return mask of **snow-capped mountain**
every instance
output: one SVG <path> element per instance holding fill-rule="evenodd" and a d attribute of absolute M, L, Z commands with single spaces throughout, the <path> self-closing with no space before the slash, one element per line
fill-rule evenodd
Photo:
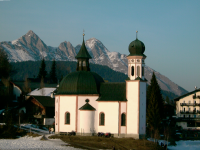
<path fill-rule="evenodd" d="M 71 43 L 66 41 L 62 42 L 58 47 L 47 46 L 34 32 L 30 30 L 30 31 L 18 39 L 10 42 L 0 42 L 0 46 L 5 50 L 8 55 L 10 62 L 32 61 L 37 61 L 43 58 L 46 60 L 51 60 L 55 59 L 57 61 L 76 61 L 75 57 L 79 50 L 80 50 L 81 44 L 79 44 L 74 48 Z M 126 55 L 115 52 L 110 52 L 103 44 L 103 43 L 95 38 L 89 38 L 85 43 L 88 51 L 93 58 L 89 62 L 96 64 L 105 65 L 116 71 L 118 71 L 127 74 L 127 65 L 128 61 L 127 60 Z M 145 77 L 148 81 L 148 85 L 149 84 L 153 72 L 155 72 L 158 82 L 162 90 L 168 91 L 173 93 L 177 95 L 181 95 L 186 93 L 187 91 L 173 82 L 169 79 L 163 75 L 147 66 L 145 68 Z"/>

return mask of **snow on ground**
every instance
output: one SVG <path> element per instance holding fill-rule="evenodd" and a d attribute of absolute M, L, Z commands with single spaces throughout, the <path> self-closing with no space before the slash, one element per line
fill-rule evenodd
<path fill-rule="evenodd" d="M 200 148 L 200 140 L 194 141 L 186 140 L 188 141 L 176 141 L 176 144 L 178 145 L 174 146 L 168 146 L 168 149 L 171 150 L 199 150 Z"/>
<path fill-rule="evenodd" d="M 5 150 L 7 149 L 11 150 L 18 149 L 22 150 L 23 148 L 24 150 L 33 149 L 31 150 L 35 149 L 39 150 L 48 149 L 53 150 L 51 149 L 57 150 L 61 149 L 72 150 L 78 150 L 78 148 L 74 148 L 69 146 L 64 146 L 68 144 L 66 143 L 65 143 L 59 139 L 51 139 L 43 141 L 40 140 L 42 136 L 38 137 L 30 137 L 26 136 L 18 139 L 1 139 L 0 142 L 0 148 Z"/>

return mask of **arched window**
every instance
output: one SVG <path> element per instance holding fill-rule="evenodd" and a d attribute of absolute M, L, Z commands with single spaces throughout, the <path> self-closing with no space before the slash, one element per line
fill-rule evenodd
<path fill-rule="evenodd" d="M 140 76 L 140 66 L 137 66 L 137 76 Z"/>
<path fill-rule="evenodd" d="M 126 126 L 126 115 L 127 114 L 123 113 L 121 115 L 121 126 Z"/>
<path fill-rule="evenodd" d="M 99 125 L 105 125 L 105 115 L 102 111 L 99 116 Z"/>
<path fill-rule="evenodd" d="M 79 67 L 81 67 L 81 61 L 79 61 Z"/>
<path fill-rule="evenodd" d="M 134 66 L 132 66 L 131 69 L 131 75 L 134 76 Z"/>
<path fill-rule="evenodd" d="M 65 114 L 65 124 L 70 124 L 70 114 L 71 113 L 67 112 Z"/>
<path fill-rule="evenodd" d="M 142 67 L 142 76 L 144 76 L 144 67 Z"/>
<path fill-rule="evenodd" d="M 83 66 L 86 66 L 86 62 L 84 60 L 83 62 Z"/>

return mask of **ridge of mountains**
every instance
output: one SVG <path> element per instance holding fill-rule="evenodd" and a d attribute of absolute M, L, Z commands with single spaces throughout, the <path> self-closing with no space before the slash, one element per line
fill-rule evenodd
<path fill-rule="evenodd" d="M 70 42 L 64 41 L 57 47 L 48 46 L 31 30 L 24 35 L 16 40 L 12 41 L 6 41 L 0 42 L 0 47 L 4 49 L 8 56 L 10 62 L 36 61 L 40 61 L 43 57 L 47 61 L 51 61 L 54 59 L 57 61 L 76 61 L 75 57 L 80 49 L 81 43 L 74 47 Z M 90 61 L 90 63 L 102 65 L 107 66 L 115 71 L 123 73 L 127 75 L 127 67 L 128 62 L 125 54 L 121 54 L 117 52 L 111 52 L 104 46 L 102 42 L 95 38 L 91 38 L 87 40 L 86 39 L 85 44 L 87 49 L 92 58 Z M 161 89 L 165 91 L 171 92 L 179 96 L 184 94 L 188 92 L 183 88 L 176 84 L 166 77 L 158 72 L 147 66 L 145 66 L 145 78 L 148 80 L 148 84 L 150 84 L 150 80 L 152 76 L 153 72 L 154 72 L 157 78 L 158 83 Z"/>

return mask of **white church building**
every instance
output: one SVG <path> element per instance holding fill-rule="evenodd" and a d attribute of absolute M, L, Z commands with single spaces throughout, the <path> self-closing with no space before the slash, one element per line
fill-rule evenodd
<path fill-rule="evenodd" d="M 132 137 L 136 139 L 142 138 L 146 133 L 146 84 L 147 80 L 144 78 L 145 54 L 144 56 L 145 47 L 144 43 L 137 39 L 133 41 L 129 44 L 129 50 L 130 54 L 127 56 L 128 62 L 128 77 L 123 84 L 123 82 L 116 83 L 108 82 L 104 82 L 103 78 L 96 73 L 90 71 L 90 67 L 89 60 L 91 57 L 87 50 L 84 40 L 84 33 L 83 36 L 83 43 L 76 57 L 77 61 L 77 66 L 76 71 L 71 73 L 64 77 L 60 84 L 56 95 L 55 96 L 55 133 L 59 134 L 59 133 L 75 131 L 77 135 L 92 135 L 99 132 L 109 132 L 116 137 Z"/>

